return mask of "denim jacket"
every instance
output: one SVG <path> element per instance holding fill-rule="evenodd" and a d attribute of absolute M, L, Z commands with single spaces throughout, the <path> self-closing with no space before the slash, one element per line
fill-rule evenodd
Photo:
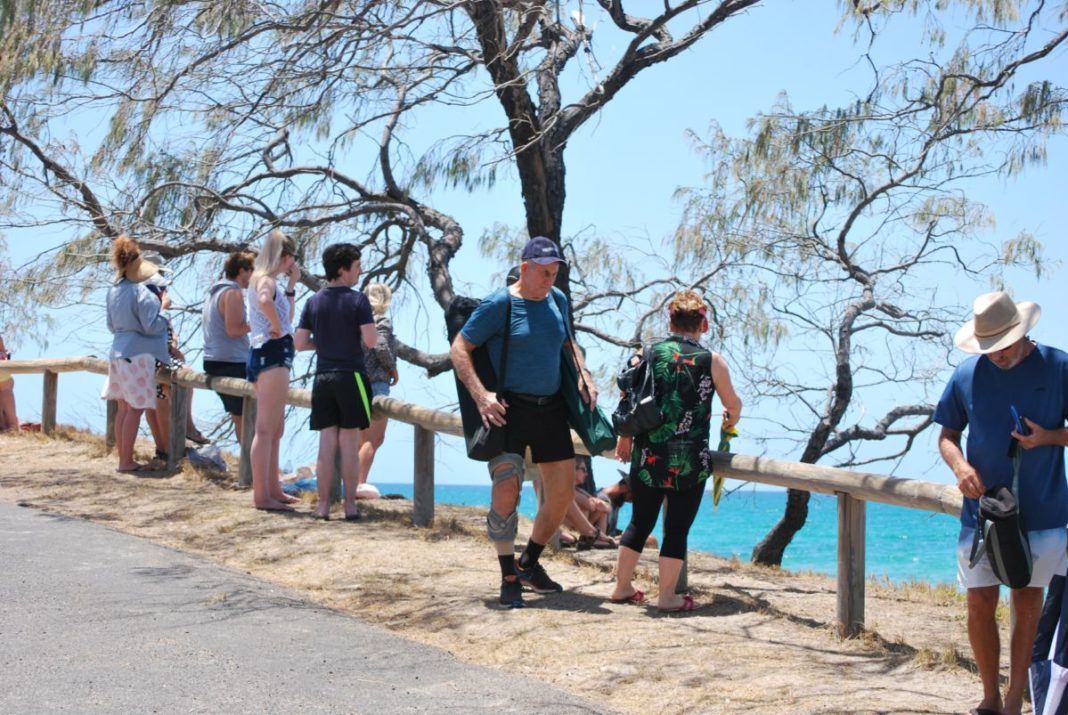
<path fill-rule="evenodd" d="M 168 351 L 168 320 L 161 314 L 161 300 L 143 285 L 123 278 L 109 289 L 107 297 L 107 327 L 114 335 L 109 359 L 131 358 L 141 354 L 152 354 L 157 361 L 167 364 L 171 363 Z"/>

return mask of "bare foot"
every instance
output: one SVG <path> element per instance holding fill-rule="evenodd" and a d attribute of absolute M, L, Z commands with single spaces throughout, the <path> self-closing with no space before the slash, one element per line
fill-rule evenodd
<path fill-rule="evenodd" d="M 293 504 L 301 501 L 299 497 L 291 496 L 280 489 L 276 492 L 272 490 L 270 494 L 270 499 L 287 504 Z"/>
<path fill-rule="evenodd" d="M 287 504 L 281 502 L 274 499 L 270 499 L 260 504 L 254 503 L 254 507 L 259 510 L 282 512 L 294 512 L 293 508 Z"/>
<path fill-rule="evenodd" d="M 135 462 L 126 465 L 120 464 L 116 470 L 116 472 L 123 473 L 127 473 L 136 471 L 141 470 L 146 468 L 146 466 L 142 464 Z"/>
<path fill-rule="evenodd" d="M 316 516 L 321 519 L 325 520 L 329 520 L 330 509 L 330 505 L 328 504 L 325 505 L 320 503 L 317 507 L 315 511 Z"/>

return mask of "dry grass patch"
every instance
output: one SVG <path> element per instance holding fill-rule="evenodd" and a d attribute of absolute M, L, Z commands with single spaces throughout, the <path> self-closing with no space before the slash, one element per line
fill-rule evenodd
<path fill-rule="evenodd" d="M 708 605 L 693 614 L 663 616 L 651 608 L 609 603 L 615 557 L 612 551 L 563 552 L 544 556 L 545 568 L 567 588 L 561 595 L 527 595 L 527 609 L 501 612 L 496 605 L 499 570 L 484 532 L 485 509 L 437 505 L 434 528 L 418 530 L 411 525 L 411 502 L 385 500 L 361 506 L 365 518 L 357 522 L 315 520 L 306 500 L 295 515 L 270 514 L 250 509 L 250 494 L 230 474 L 218 475 L 187 469 L 161 479 L 115 474 L 115 456 L 105 454 L 100 438 L 73 431 L 53 441 L 34 435 L 0 435 L 0 500 L 87 519 L 205 557 L 293 589 L 311 601 L 352 614 L 475 663 L 530 675 L 623 713 L 736 712 L 880 712 L 891 702 L 896 712 L 960 712 L 973 702 L 979 683 L 963 668 L 945 665 L 968 648 L 959 616 L 962 607 L 937 589 L 870 587 L 866 607 L 871 628 L 862 638 L 840 641 L 836 635 L 834 582 L 823 575 L 793 573 L 692 553 L 689 580 L 696 599 Z M 639 566 L 638 586 L 655 599 L 656 553 L 648 549 Z M 531 524 L 524 519 L 518 543 L 525 542 Z"/>

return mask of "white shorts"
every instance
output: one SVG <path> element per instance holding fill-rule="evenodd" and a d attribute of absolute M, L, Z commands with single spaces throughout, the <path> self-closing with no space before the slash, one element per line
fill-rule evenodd
<path fill-rule="evenodd" d="M 1028 531 L 1028 536 L 1033 563 L 1030 587 L 1044 588 L 1048 585 L 1054 575 L 1066 575 L 1066 550 L 1068 546 L 1068 531 L 1064 528 Z M 975 533 L 975 528 L 962 527 L 960 533 L 957 546 L 958 584 L 965 589 L 978 588 L 1001 585 L 992 570 L 989 561 L 985 556 L 978 561 L 973 569 L 968 567 Z"/>
<path fill-rule="evenodd" d="M 123 400 L 136 409 L 154 409 L 156 405 L 156 360 L 152 354 L 141 354 L 128 359 L 115 359 L 109 361 L 109 373 L 101 394 L 101 399 L 110 400 Z"/>

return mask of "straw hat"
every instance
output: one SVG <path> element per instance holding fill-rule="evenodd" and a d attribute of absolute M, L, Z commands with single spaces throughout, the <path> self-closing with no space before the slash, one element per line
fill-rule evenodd
<path fill-rule="evenodd" d="M 1003 291 L 981 294 L 973 304 L 974 318 L 960 328 L 954 338 L 955 345 L 964 352 L 983 354 L 994 352 L 1006 348 L 1019 340 L 1038 322 L 1041 312 L 1040 306 L 1032 302 L 1014 303 L 1009 295 Z"/>
<path fill-rule="evenodd" d="M 146 261 L 155 265 L 160 273 L 165 274 L 171 272 L 171 268 L 167 267 L 166 261 L 157 250 L 148 250 L 143 252 L 139 255 Z"/>
<path fill-rule="evenodd" d="M 159 273 L 159 268 L 154 264 L 144 259 L 144 257 L 139 255 L 128 264 L 123 272 L 124 277 L 134 283 L 140 283 Z"/>

